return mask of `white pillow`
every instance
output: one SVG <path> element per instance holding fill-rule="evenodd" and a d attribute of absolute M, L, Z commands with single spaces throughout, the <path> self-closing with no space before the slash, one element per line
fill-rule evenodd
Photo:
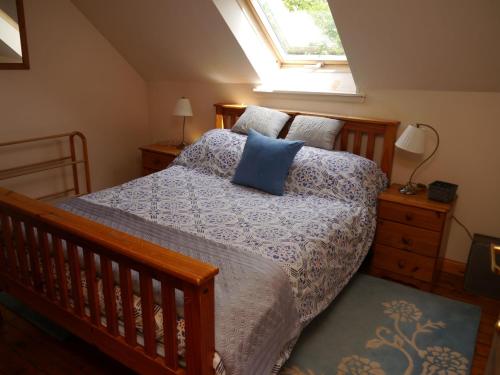
<path fill-rule="evenodd" d="M 299 140 L 304 141 L 306 146 L 316 147 L 329 150 L 333 149 L 336 137 L 340 132 L 345 122 L 339 120 L 323 117 L 296 115 L 292 124 L 286 137 L 287 140 Z"/>
<path fill-rule="evenodd" d="M 232 131 L 245 134 L 248 134 L 249 129 L 253 129 L 263 135 L 268 136 L 273 138 L 277 138 L 280 132 L 290 117 L 290 116 L 285 113 L 272 109 L 256 106 L 248 106 L 243 114 L 238 119 L 232 128 Z"/>

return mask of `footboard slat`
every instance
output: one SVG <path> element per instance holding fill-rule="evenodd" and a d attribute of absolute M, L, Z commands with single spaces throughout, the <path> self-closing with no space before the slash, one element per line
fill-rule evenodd
<path fill-rule="evenodd" d="M 154 357 L 156 356 L 156 348 L 155 327 L 153 307 L 153 297 L 152 280 L 150 276 L 140 273 L 140 284 L 141 304 L 143 328 L 144 348 L 147 355 Z"/>
<path fill-rule="evenodd" d="M 34 227 L 30 224 L 26 224 L 26 228 L 28 243 L 28 249 L 31 271 L 33 279 L 33 286 L 36 291 L 42 291 L 43 287 L 41 276 L 39 257 L 37 249 L 36 236 L 35 238 Z"/>
<path fill-rule="evenodd" d="M 22 229 L 22 225 L 20 221 L 14 219 L 14 229 L 16 237 L 17 253 L 18 258 L 19 262 L 19 266 L 22 280 L 28 285 L 30 284 L 30 280 L 27 259 L 25 241 L 24 235 Z"/>
<path fill-rule="evenodd" d="M 67 308 L 69 303 L 68 290 L 66 277 L 65 272 L 65 263 L 63 251 L 62 246 L 62 242 L 60 238 L 53 236 L 53 246 L 55 266 L 56 270 L 56 274 L 58 282 L 58 287 L 60 303 L 63 308 Z"/>
<path fill-rule="evenodd" d="M 100 327 L 100 307 L 98 293 L 96 269 L 95 261 L 94 257 L 94 253 L 88 249 L 84 249 L 84 262 L 86 282 L 87 287 L 88 305 L 90 312 L 90 319 L 93 324 Z"/>
<path fill-rule="evenodd" d="M 68 264 L 70 273 L 71 281 L 71 293 L 73 301 L 73 307 L 75 314 L 79 317 L 83 317 L 84 309 L 84 302 L 83 297 L 81 280 L 80 265 L 78 253 L 77 249 L 75 245 L 67 242 Z"/>
<path fill-rule="evenodd" d="M 136 325 L 134 317 L 132 296 L 133 296 L 132 284 L 130 270 L 128 267 L 121 265 L 119 266 L 120 282 L 120 289 L 122 305 L 123 314 L 123 318 L 125 337 L 126 342 L 131 346 L 135 347 L 137 344 L 137 334 Z"/>
<path fill-rule="evenodd" d="M 106 319 L 106 324 L 108 332 L 114 336 L 118 336 L 118 328 L 116 306 L 116 301 L 114 289 L 114 281 L 111 261 L 106 257 L 101 255 L 100 259 L 101 261 L 101 268 L 103 287 L 104 303 L 105 307 Z"/>
<path fill-rule="evenodd" d="M 177 369 L 178 365 L 177 356 L 178 356 L 177 333 L 177 319 L 176 312 L 175 289 L 171 284 L 170 280 L 164 279 L 161 284 L 162 301 L 163 321 L 164 346 L 165 356 L 165 362 L 167 366 L 173 369 Z"/>
<path fill-rule="evenodd" d="M 37 228 L 38 232 L 39 240 L 39 246 L 41 247 L 42 269 L 43 267 L 44 281 L 45 287 L 48 298 L 55 301 L 55 295 L 54 276 L 52 272 L 52 263 L 49 246 L 48 234 L 39 228 Z"/>
<path fill-rule="evenodd" d="M 214 374 L 213 363 L 215 348 L 213 284 L 218 269 L 194 259 L 34 200 L 0 188 L 0 216 L 2 229 L 0 233 L 0 287 L 38 311 L 139 373 L 153 373 L 161 375 Z M 175 289 L 184 290 L 187 347 L 185 356 L 187 367 L 183 369 L 178 358 L 177 323 Z M 157 353 L 156 327 L 155 314 L 159 312 L 157 302 L 165 310 L 162 319 L 164 330 L 164 355 Z M 136 294 L 135 275 L 137 271 L 141 301 L 142 331 L 137 328 L 134 301 Z M 118 314 L 116 287 L 120 287 L 122 315 Z M 157 280 L 161 286 L 159 293 L 161 300 L 155 301 L 153 291 Z M 29 276 L 34 282 L 24 280 L 23 251 Z M 115 280 L 114 267 L 116 263 L 119 271 L 119 282 Z M 124 331 L 120 325 L 122 320 Z"/>

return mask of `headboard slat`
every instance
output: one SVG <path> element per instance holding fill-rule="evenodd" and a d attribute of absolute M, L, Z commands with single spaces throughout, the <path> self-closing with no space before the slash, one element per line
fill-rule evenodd
<path fill-rule="evenodd" d="M 341 132 L 340 137 L 341 137 L 340 148 L 341 151 L 347 151 L 348 147 L 348 138 L 349 132 L 347 131 L 343 131 L 345 132 Z"/>
<path fill-rule="evenodd" d="M 367 135 L 368 136 L 366 152 L 366 156 L 368 159 L 373 160 L 374 156 L 375 140 L 375 134 L 371 133 Z"/>
<path fill-rule="evenodd" d="M 358 131 L 355 131 L 355 136 L 353 149 L 353 153 L 357 155 L 361 155 L 361 146 L 363 134 L 360 130 L 356 130 Z"/>
<path fill-rule="evenodd" d="M 312 113 L 283 110 L 281 110 L 291 116 L 291 118 L 280 133 L 279 138 L 285 138 L 294 117 L 298 115 L 304 115 L 325 117 L 344 121 L 344 125 L 341 131 L 340 138 L 340 151 L 348 151 L 360 155 L 372 160 L 378 155 L 382 155 L 378 164 L 390 180 L 392 170 L 394 151 L 394 145 L 396 138 L 396 133 L 400 122 L 396 121 L 330 114 Z M 236 104 L 226 104 L 221 103 L 215 104 L 216 112 L 216 128 L 225 129 L 230 129 L 235 123 L 238 117 L 242 115 L 246 108 L 246 105 Z M 382 138 L 383 141 L 381 150 L 377 150 L 376 138 Z M 349 134 L 354 134 L 354 140 L 352 149 L 349 149 Z M 363 152 L 363 140 L 365 136 L 367 139 L 365 150 Z"/>

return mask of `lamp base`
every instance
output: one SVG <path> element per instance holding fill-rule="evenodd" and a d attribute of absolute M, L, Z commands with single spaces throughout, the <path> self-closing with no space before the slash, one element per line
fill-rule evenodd
<path fill-rule="evenodd" d="M 401 194 L 410 195 L 414 195 L 418 193 L 419 191 L 427 189 L 425 184 L 409 182 L 407 184 L 401 187 L 399 191 Z"/>
<path fill-rule="evenodd" d="M 411 182 L 408 182 L 407 184 L 400 188 L 399 192 L 402 194 L 409 195 L 413 195 L 417 194 L 418 190 L 418 189 L 417 185 Z"/>

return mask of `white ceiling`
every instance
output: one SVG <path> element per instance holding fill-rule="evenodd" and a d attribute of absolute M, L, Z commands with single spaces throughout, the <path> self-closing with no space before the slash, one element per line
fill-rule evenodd
<path fill-rule="evenodd" d="M 359 88 L 482 91 L 500 91 L 500 0 L 424 0 L 412 1 L 390 0 L 329 0 L 357 84 Z M 259 80 L 244 53 L 211 0 L 71 0 L 147 81 L 209 81 L 233 83 L 253 83 Z"/>

